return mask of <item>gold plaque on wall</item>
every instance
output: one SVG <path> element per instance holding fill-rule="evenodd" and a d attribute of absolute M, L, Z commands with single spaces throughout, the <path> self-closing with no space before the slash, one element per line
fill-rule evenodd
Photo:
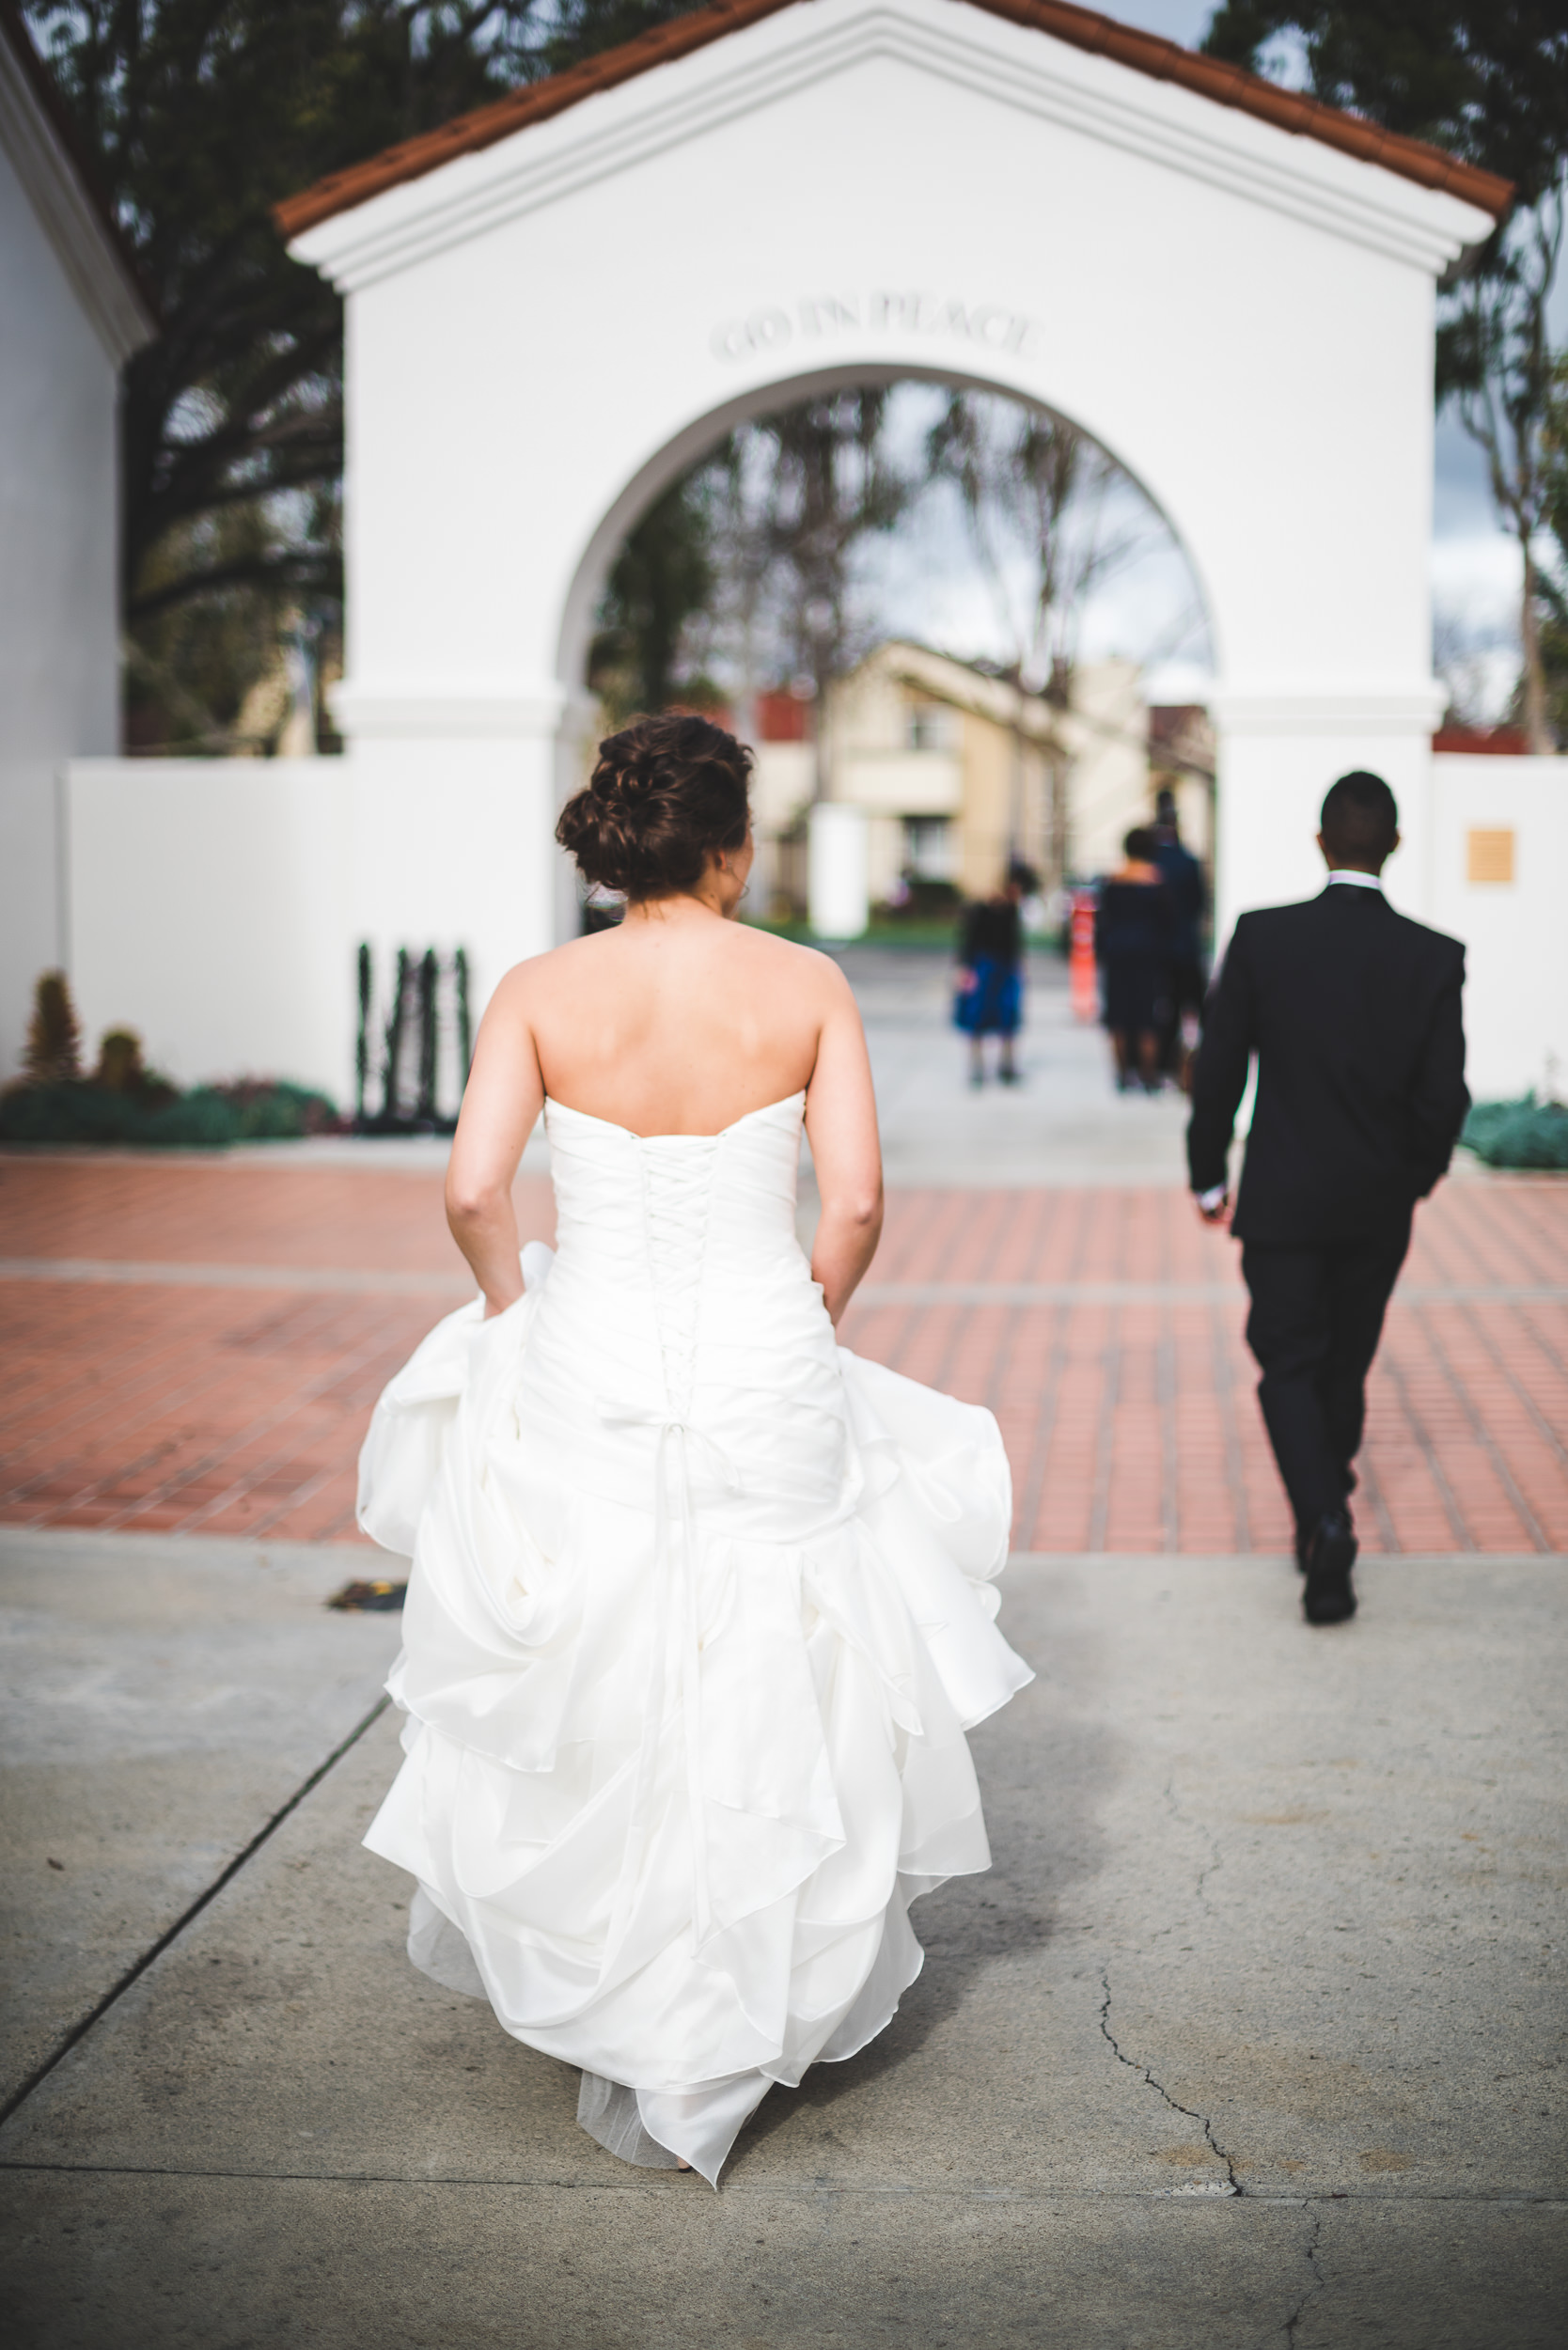
<path fill-rule="evenodd" d="M 1514 878 L 1514 833 L 1513 829 L 1470 829 L 1466 836 L 1467 856 L 1467 881 L 1473 885 L 1513 885 Z"/>

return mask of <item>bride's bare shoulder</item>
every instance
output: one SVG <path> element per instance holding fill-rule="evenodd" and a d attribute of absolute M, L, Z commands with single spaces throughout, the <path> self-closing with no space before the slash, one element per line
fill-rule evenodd
<path fill-rule="evenodd" d="M 737 952 L 752 963 L 760 973 L 765 972 L 797 991 L 805 989 L 829 996 L 847 992 L 848 983 L 834 958 L 820 949 L 800 944 L 749 924 L 738 922 L 726 927 Z"/>
<path fill-rule="evenodd" d="M 583 975 L 601 959 L 606 943 L 614 934 L 607 932 L 586 934 L 512 964 L 497 984 L 492 1001 L 521 1009 L 558 991 L 578 984 Z"/>
<path fill-rule="evenodd" d="M 634 943 L 613 929 L 578 937 L 513 965 L 500 980 L 492 1000 L 505 1017 L 527 1018 L 553 1002 L 579 1003 L 597 979 L 613 987 L 619 984 L 617 965 Z M 786 988 L 794 1003 L 815 1000 L 825 1005 L 849 995 L 848 983 L 831 956 L 748 924 L 726 922 L 708 942 L 708 952 L 715 948 L 735 975 L 767 987 Z"/>

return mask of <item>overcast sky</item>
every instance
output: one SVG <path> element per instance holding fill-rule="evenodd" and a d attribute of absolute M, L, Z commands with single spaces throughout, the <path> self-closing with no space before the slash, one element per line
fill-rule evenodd
<path fill-rule="evenodd" d="M 1190 0 L 1121 0 L 1121 4 L 1103 10 L 1120 22 L 1144 29 L 1194 48 L 1201 41 L 1214 11 L 1210 6 Z"/>

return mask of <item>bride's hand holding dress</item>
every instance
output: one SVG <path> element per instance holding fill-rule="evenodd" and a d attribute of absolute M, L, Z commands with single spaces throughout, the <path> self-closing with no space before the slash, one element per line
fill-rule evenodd
<path fill-rule="evenodd" d="M 383 1396 L 361 1458 L 361 1525 L 414 1562 L 392 1694 L 407 1714 L 404 1765 L 366 1841 L 416 1878 L 409 1954 L 439 1982 L 486 1997 L 509 2032 L 584 2070 L 579 2116 L 603 2144 L 636 2162 L 692 2164 L 712 2181 L 767 2086 L 853 2053 L 886 2025 L 920 1964 L 908 1902 L 990 1857 L 964 1732 L 1030 1677 L 992 1624 L 1011 1504 L 1007 1465 L 993 1419 L 839 1349 L 833 1328 L 873 1254 L 883 1214 L 874 1097 L 855 999 L 832 961 L 733 921 L 751 862 L 744 750 L 703 719 L 644 720 L 604 744 L 593 781 L 562 815 L 562 836 L 588 875 L 629 889 L 626 921 L 521 965 L 500 982 L 483 1021 L 447 1179 L 448 1214 L 482 1297 L 438 1326 Z M 557 1199 L 557 1250 L 519 1250 L 510 1186 L 542 1105 Z M 803 1116 L 823 1206 L 809 1268 L 794 1235 L 794 1183 Z"/>

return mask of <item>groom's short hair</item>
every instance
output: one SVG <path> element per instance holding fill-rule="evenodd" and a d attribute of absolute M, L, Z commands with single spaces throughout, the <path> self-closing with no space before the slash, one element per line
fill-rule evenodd
<path fill-rule="evenodd" d="M 1351 861 L 1382 862 L 1391 852 L 1399 826 L 1396 798 L 1384 779 L 1367 771 L 1352 771 L 1337 779 L 1324 799 L 1320 822 L 1325 848 L 1336 857 Z"/>

